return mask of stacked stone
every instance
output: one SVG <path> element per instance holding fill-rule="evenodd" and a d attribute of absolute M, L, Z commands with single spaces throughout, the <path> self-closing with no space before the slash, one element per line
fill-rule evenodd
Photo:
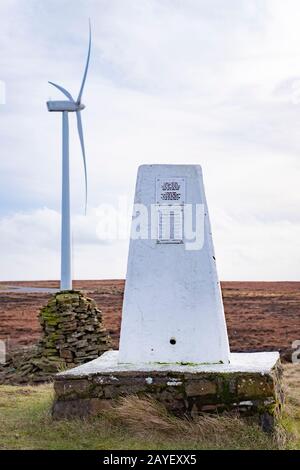
<path fill-rule="evenodd" d="M 41 355 L 47 358 L 58 357 L 66 363 L 68 367 L 84 363 L 99 357 L 104 352 L 111 348 L 111 342 L 102 323 L 102 314 L 93 300 L 85 296 L 80 291 L 67 291 L 55 294 L 50 300 L 46 306 L 41 309 L 40 314 L 40 321 L 43 331 L 43 336 L 40 342 Z"/>
<path fill-rule="evenodd" d="M 39 317 L 42 330 L 42 338 L 36 346 L 13 353 L 4 366 L 0 366 L 0 383 L 41 383 L 52 379 L 53 374 L 97 358 L 103 353 L 111 348 L 111 341 L 102 324 L 102 314 L 93 300 L 76 291 L 64 291 L 56 294 L 50 299 L 46 306 L 41 309 Z"/>

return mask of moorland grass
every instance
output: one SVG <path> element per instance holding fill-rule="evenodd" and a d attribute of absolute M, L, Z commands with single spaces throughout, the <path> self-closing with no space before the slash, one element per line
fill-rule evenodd
<path fill-rule="evenodd" d="M 107 449 L 145 449 L 149 450 L 178 449 L 268 449 L 284 448 L 300 449 L 300 366 L 285 366 L 286 385 L 288 399 L 282 423 L 287 433 L 281 431 L 277 437 L 264 434 L 256 424 L 247 424 L 236 416 L 202 416 L 195 420 L 190 421 L 176 418 L 169 415 L 162 406 L 150 399 L 140 399 L 134 396 L 120 400 L 113 409 L 104 413 L 100 417 L 83 420 L 55 421 L 51 419 L 51 406 L 53 398 L 53 384 L 34 386 L 14 386 L 4 385 L 0 386 L 0 449 Z"/>

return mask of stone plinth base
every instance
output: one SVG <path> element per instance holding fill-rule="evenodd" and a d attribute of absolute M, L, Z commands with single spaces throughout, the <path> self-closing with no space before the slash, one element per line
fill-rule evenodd
<path fill-rule="evenodd" d="M 283 400 L 283 395 L 281 387 L 281 370 L 278 352 L 260 353 L 232 353 L 229 365 L 217 364 L 213 365 L 197 364 L 118 364 L 118 351 L 108 351 L 99 358 L 88 363 L 56 375 L 54 384 L 55 390 L 55 399 L 53 407 L 53 415 L 55 419 L 74 417 L 84 417 L 88 415 L 96 415 L 110 406 L 115 398 L 132 394 L 151 396 L 164 404 L 169 411 L 179 416 L 189 415 L 195 417 L 198 413 L 231 410 L 235 410 L 258 417 L 264 430 L 271 430 L 280 413 Z"/>

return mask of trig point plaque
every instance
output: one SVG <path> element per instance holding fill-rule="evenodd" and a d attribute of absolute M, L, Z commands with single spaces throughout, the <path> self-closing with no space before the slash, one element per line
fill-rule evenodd
<path fill-rule="evenodd" d="M 133 228 L 130 244 L 122 318 L 119 359 L 120 363 L 158 362 L 169 363 L 229 363 L 229 347 L 220 288 L 217 272 L 208 212 L 204 190 L 201 167 L 196 165 L 144 165 L 139 167 L 134 201 Z"/>

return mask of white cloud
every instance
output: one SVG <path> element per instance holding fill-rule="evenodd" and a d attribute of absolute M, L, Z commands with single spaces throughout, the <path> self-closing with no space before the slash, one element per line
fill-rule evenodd
<path fill-rule="evenodd" d="M 84 98 L 87 108 L 83 113 L 89 177 L 89 217 L 83 219 L 84 193 L 82 163 L 74 119 L 70 120 L 71 138 L 72 196 L 75 236 L 79 244 L 74 253 L 75 277 L 118 277 L 125 274 L 127 243 L 100 245 L 94 239 L 95 208 L 103 202 L 114 202 L 124 193 L 132 200 L 137 166 L 144 163 L 199 163 L 203 166 L 221 277 L 233 279 L 296 279 L 298 274 L 296 250 L 299 219 L 299 114 L 297 97 L 300 74 L 299 48 L 300 38 L 299 22 L 300 4 L 295 0 L 162 0 L 76 0 L 53 0 L 1 0 L 0 79 L 6 82 L 7 104 L 0 107 L 0 133 L 1 149 L 0 172 L 0 234 L 1 278 L 46 278 L 59 276 L 59 237 L 61 121 L 59 116 L 47 113 L 45 101 L 50 97 L 60 96 L 46 82 L 51 79 L 67 87 L 76 96 L 85 59 L 87 36 L 87 18 L 91 16 L 93 25 L 93 43 L 91 67 Z M 286 248 L 277 253 L 281 240 Z M 283 255 L 288 246 L 291 256 Z M 271 240 L 261 252 L 266 240 Z"/>
<path fill-rule="evenodd" d="M 294 222 L 273 220 L 269 221 L 260 220 L 254 217 L 249 217 L 247 221 L 230 217 L 224 212 L 216 212 L 215 217 L 220 221 L 215 226 L 215 238 L 217 265 L 221 279 L 232 280 L 263 280 L 278 281 L 287 279 L 297 281 L 300 275 L 300 221 Z"/>
<path fill-rule="evenodd" d="M 24 280 L 41 279 L 58 279 L 60 275 L 60 216 L 58 212 L 45 208 L 25 213 L 17 213 L 12 216 L 0 218 L 0 247 L 6 247 L 1 250 L 1 263 L 0 280 L 11 280 L 20 279 Z M 104 242 L 98 239 L 96 229 L 99 221 L 96 209 L 90 211 L 90 215 L 86 217 L 80 215 L 73 217 L 73 275 L 75 279 L 100 278 L 123 278 L 126 271 L 126 255 L 128 241 Z"/>

